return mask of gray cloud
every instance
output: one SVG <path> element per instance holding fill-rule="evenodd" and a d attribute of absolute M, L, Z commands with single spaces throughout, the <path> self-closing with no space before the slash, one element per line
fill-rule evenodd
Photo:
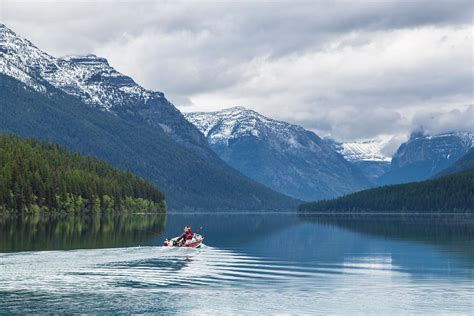
<path fill-rule="evenodd" d="M 300 124 L 321 134 L 348 140 L 373 137 L 382 134 L 396 135 L 400 139 L 419 123 L 425 123 L 429 117 L 464 110 L 465 106 L 473 103 L 473 1 L 316 1 L 208 2 L 174 1 L 20 1 L 0 0 L 0 20 L 18 33 L 30 39 L 41 48 L 55 55 L 94 53 L 105 57 L 119 70 L 130 75 L 145 87 L 162 91 L 182 110 L 212 110 L 235 105 L 247 106 L 270 116 Z M 444 124 L 451 129 L 467 128 L 466 124 Z"/>
<path fill-rule="evenodd" d="M 470 131 L 474 131 L 474 104 L 466 107 L 463 109 L 455 109 L 448 111 L 436 111 L 424 113 L 417 113 L 413 120 L 413 129 L 419 128 L 430 134 L 435 134 L 449 132 L 455 130 Z"/>

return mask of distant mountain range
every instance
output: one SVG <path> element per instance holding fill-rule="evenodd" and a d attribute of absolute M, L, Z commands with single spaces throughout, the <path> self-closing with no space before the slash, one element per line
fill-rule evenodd
<path fill-rule="evenodd" d="M 73 150 L 105 160 L 122 169 L 128 169 L 158 185 L 166 195 L 171 208 L 228 209 L 289 209 L 299 202 L 276 191 L 304 200 L 326 199 L 361 190 L 371 186 L 419 181 L 433 177 L 452 165 L 474 145 L 474 132 L 461 132 L 432 135 L 414 133 L 406 143 L 402 144 L 391 160 L 381 152 L 387 143 L 387 139 L 344 143 L 329 139 L 323 140 L 314 133 L 299 126 L 271 119 L 256 112 L 239 107 L 208 113 L 190 113 L 185 116 L 160 92 L 148 90 L 135 83 L 133 79 L 118 72 L 103 58 L 91 55 L 56 58 L 44 52 L 0 23 L 0 131 L 39 138 L 63 145 Z"/>
<path fill-rule="evenodd" d="M 389 184 L 405 183 L 424 180 L 429 178 L 435 175 L 454 164 L 458 159 L 469 151 L 474 145 L 474 132 L 454 132 L 435 135 L 426 135 L 422 133 L 413 133 L 407 142 L 403 143 L 398 149 L 392 159 L 390 171 L 379 178 L 378 183 L 382 185 Z"/>
<path fill-rule="evenodd" d="M 325 141 L 336 151 L 343 155 L 345 159 L 359 168 L 368 179 L 372 182 L 374 186 L 390 184 L 406 183 L 416 181 L 420 181 L 428 179 L 454 164 L 457 160 L 474 146 L 474 132 L 454 132 L 435 135 L 430 135 L 418 132 L 412 134 L 407 142 L 401 144 L 392 159 L 381 152 L 389 142 L 390 138 L 382 138 L 366 141 L 341 143 L 326 137 Z"/>
<path fill-rule="evenodd" d="M 128 169 L 158 185 L 164 192 L 171 208 L 216 209 L 246 209 L 250 210 L 271 209 L 287 209 L 296 205 L 297 201 L 269 189 L 244 176 L 224 163 L 212 150 L 204 137 L 165 97 L 163 93 L 147 90 L 137 84 L 130 78 L 118 72 L 109 65 L 106 59 L 92 55 L 56 58 L 42 51 L 27 40 L 17 35 L 4 25 L 0 25 L 0 131 L 43 139 L 66 146 L 70 149 L 105 160 L 122 169 Z"/>
<path fill-rule="evenodd" d="M 212 149 L 227 163 L 251 178 L 262 183 L 275 190 L 300 199 L 309 200 L 330 198 L 369 187 L 370 183 L 356 167 L 349 163 L 329 145 L 314 133 L 299 126 L 271 119 L 251 110 L 241 107 L 236 107 L 216 112 L 204 112 L 186 113 L 185 117 L 199 129 L 207 139 Z"/>
<path fill-rule="evenodd" d="M 408 141 L 402 144 L 392 158 L 382 152 L 392 138 L 385 137 L 359 142 L 339 142 L 330 138 L 321 139 L 314 133 L 296 125 L 271 119 L 251 110 L 241 107 L 236 107 L 220 111 L 187 113 L 184 116 L 203 133 L 212 149 L 227 163 L 251 178 L 277 191 L 305 200 L 315 200 L 326 199 L 361 190 L 373 186 L 413 182 L 429 179 L 454 163 L 474 145 L 474 132 L 456 132 L 437 135 L 429 135 L 413 133 Z"/>
<path fill-rule="evenodd" d="M 314 202 L 302 204 L 299 208 L 300 213 L 329 212 L 375 212 L 380 213 L 389 212 L 412 213 L 443 212 L 474 212 L 474 150 L 471 149 L 449 168 L 435 178 L 423 181 L 403 184 L 385 186 L 354 193 L 332 200 Z"/>

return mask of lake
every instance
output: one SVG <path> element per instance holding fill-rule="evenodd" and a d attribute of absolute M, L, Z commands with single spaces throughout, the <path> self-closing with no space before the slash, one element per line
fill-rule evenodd
<path fill-rule="evenodd" d="M 317 216 L 300 217 L 293 214 L 223 214 L 190 214 L 102 216 L 0 216 L 0 313 L 151 313 L 174 314 L 333 314 L 474 314 L 474 217 L 470 216 Z M 194 231 L 205 235 L 205 246 L 200 249 L 170 249 L 161 247 L 164 238 L 177 236 L 186 224 L 192 225 Z"/>

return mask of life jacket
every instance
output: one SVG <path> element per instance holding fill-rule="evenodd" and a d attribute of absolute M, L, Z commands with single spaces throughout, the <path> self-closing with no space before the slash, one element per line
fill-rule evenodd
<path fill-rule="evenodd" d="M 186 238 L 186 240 L 191 240 L 193 238 L 193 234 L 191 230 L 190 229 L 187 233 Z"/>

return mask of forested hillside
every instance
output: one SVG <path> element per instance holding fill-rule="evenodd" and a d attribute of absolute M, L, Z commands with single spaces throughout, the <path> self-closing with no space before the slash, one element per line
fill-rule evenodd
<path fill-rule="evenodd" d="M 0 135 L 0 211 L 46 211 L 50 212 L 63 211 L 70 212 L 93 211 L 165 211 L 164 195 L 154 186 L 142 179 L 127 172 L 116 169 L 106 163 L 96 159 L 69 152 L 57 146 L 33 140 L 25 140 L 15 136 Z"/>
<path fill-rule="evenodd" d="M 336 199 L 302 204 L 299 208 L 299 212 L 410 212 L 474 212 L 474 170 L 470 170 L 436 179 L 413 183 L 380 187 L 355 193 Z"/>
<path fill-rule="evenodd" d="M 179 144 L 157 128 L 150 127 L 141 120 L 126 120 L 113 114 L 89 107 L 78 100 L 46 84 L 47 89 L 46 93 L 38 93 L 13 78 L 0 74 L 0 131 L 43 140 L 63 146 L 70 150 L 101 159 L 121 169 L 129 170 L 134 174 L 142 177 L 156 185 L 165 193 L 168 207 L 176 209 L 185 208 L 212 210 L 234 209 L 251 210 L 263 210 L 288 209 L 297 207 L 297 201 L 271 190 L 243 176 L 217 158 L 211 163 L 201 156 Z"/>

